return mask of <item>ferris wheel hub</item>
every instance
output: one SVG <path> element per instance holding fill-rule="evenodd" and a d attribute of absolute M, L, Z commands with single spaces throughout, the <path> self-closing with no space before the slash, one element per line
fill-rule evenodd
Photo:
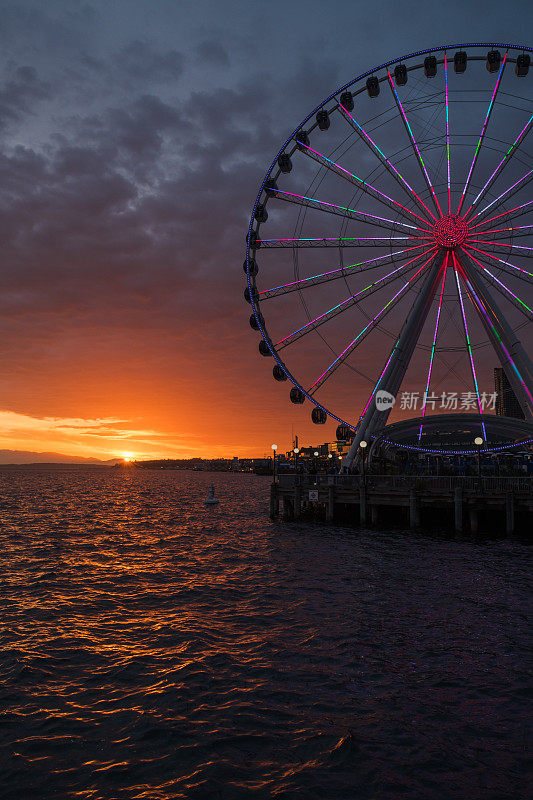
<path fill-rule="evenodd" d="M 434 225 L 433 234 L 438 245 L 452 251 L 464 243 L 469 233 L 469 227 L 464 218 L 458 215 L 451 214 L 443 217 Z"/>

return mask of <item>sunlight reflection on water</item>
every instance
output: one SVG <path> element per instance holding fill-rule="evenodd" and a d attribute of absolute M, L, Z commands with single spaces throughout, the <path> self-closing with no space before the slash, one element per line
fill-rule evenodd
<path fill-rule="evenodd" d="M 526 611 L 529 595 L 526 547 L 505 541 L 480 546 L 421 537 L 300 524 L 271 523 L 267 516 L 269 479 L 255 476 L 82 468 L 21 470 L 0 468 L 0 517 L 3 557 L 1 588 L 4 624 L 0 689 L 4 714 L 2 740 L 5 767 L 2 798 L 251 798 L 396 798 L 400 795 L 425 800 L 526 797 L 522 768 L 526 753 Z M 207 508 L 203 504 L 210 482 L 216 483 L 219 506 Z"/>

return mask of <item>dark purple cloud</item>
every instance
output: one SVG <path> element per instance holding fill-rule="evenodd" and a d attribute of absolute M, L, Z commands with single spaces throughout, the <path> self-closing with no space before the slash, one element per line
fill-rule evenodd
<path fill-rule="evenodd" d="M 12 67 L 12 74 L 6 76 L 0 92 L 0 128 L 4 128 L 13 123 L 34 115 L 38 106 L 37 101 L 44 100 L 51 96 L 51 86 L 44 81 L 40 80 L 34 67 L 29 66 Z"/>
<path fill-rule="evenodd" d="M 205 40 L 199 43 L 196 48 L 197 57 L 200 62 L 204 64 L 209 64 L 215 67 L 227 67 L 230 63 L 230 58 L 228 52 L 220 42 L 213 39 L 209 40 Z"/>

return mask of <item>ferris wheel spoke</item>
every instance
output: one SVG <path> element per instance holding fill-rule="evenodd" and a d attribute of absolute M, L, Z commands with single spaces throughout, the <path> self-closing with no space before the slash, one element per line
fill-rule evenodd
<path fill-rule="evenodd" d="M 342 115 L 389 173 L 396 181 L 399 185 L 416 204 L 425 216 L 424 222 L 431 225 L 437 218 L 392 163 L 364 129 L 356 120 L 350 112 L 339 102 L 339 109 Z"/>
<path fill-rule="evenodd" d="M 466 243 L 462 246 L 469 250 L 473 250 L 480 254 L 482 259 L 490 258 L 500 264 L 499 269 L 514 277 L 531 282 L 531 278 L 533 278 L 533 273 L 515 265 L 505 260 L 499 258 L 485 251 L 475 247 L 472 245 Z M 521 274 L 512 273 L 509 268 L 510 267 Z"/>
<path fill-rule="evenodd" d="M 497 239 L 522 237 L 531 236 L 533 231 L 533 224 L 520 226 L 490 229 L 490 231 L 486 231 L 486 234 Z M 481 235 L 485 235 L 485 231 L 470 233 L 467 238 L 473 238 Z"/>
<path fill-rule="evenodd" d="M 387 69 L 390 87 L 396 102 L 397 107 L 400 112 L 404 126 L 406 130 L 427 186 L 431 194 L 434 203 L 440 216 L 443 216 L 442 210 L 439 203 L 418 146 L 405 112 L 395 87 L 389 70 Z"/>
<path fill-rule="evenodd" d="M 459 215 L 469 188 L 471 178 L 478 159 L 482 144 L 493 109 L 496 96 L 498 91 L 505 66 L 508 53 L 506 52 L 503 59 L 486 115 L 472 161 L 462 193 L 457 212 L 458 216 Z"/>
<path fill-rule="evenodd" d="M 446 141 L 447 163 L 447 179 L 448 201 L 448 214 L 451 215 L 451 179 L 450 156 L 450 146 L 449 123 L 449 109 L 448 86 L 448 72 L 447 53 L 445 50 L 444 57 L 445 94 L 445 108 L 446 130 Z"/>
<path fill-rule="evenodd" d="M 354 247 L 376 248 L 394 246 L 403 246 L 417 242 L 426 242 L 435 241 L 433 236 L 406 236 L 366 237 L 334 237 L 327 239 L 276 239 L 256 240 L 260 247 L 266 249 L 298 249 L 304 247 Z"/>
<path fill-rule="evenodd" d="M 403 293 L 418 279 L 428 263 L 434 259 L 436 248 L 434 248 L 430 256 L 422 265 L 370 321 L 315 381 L 309 388 L 309 394 L 314 395 L 319 388 L 330 378 L 338 368 L 361 343 L 380 320 L 386 316 L 398 302 Z"/>
<path fill-rule="evenodd" d="M 292 333 L 275 343 L 275 347 L 279 351 L 298 340 L 310 332 L 349 308 L 358 304 L 359 301 L 366 299 L 376 292 L 382 289 L 406 273 L 416 268 L 413 264 L 425 255 L 430 251 L 426 251 L 411 260 L 378 279 L 325 312 Z"/>
<path fill-rule="evenodd" d="M 494 226 L 508 223 L 517 218 L 533 211 L 533 199 L 514 208 L 482 221 L 470 227 L 470 233 L 475 232 L 481 235 L 490 234 Z M 487 225 L 489 227 L 479 231 L 475 231 L 476 228 Z"/>
<path fill-rule="evenodd" d="M 300 195 L 279 189 L 268 189 L 268 195 L 287 202 L 309 208 L 311 208 L 342 217 L 359 221 L 367 222 L 371 224 L 393 230 L 405 230 L 417 232 L 421 230 L 427 233 L 428 231 L 414 224 L 409 224 L 381 217 L 380 216 L 335 204 L 309 197 Z"/>
<path fill-rule="evenodd" d="M 444 288 L 446 280 L 449 255 L 447 252 L 445 259 L 443 272 L 443 276 L 436 318 L 436 322 L 430 356 L 427 378 L 426 387 L 423 398 L 422 418 L 424 418 L 426 413 L 427 401 L 429 390 L 433 363 L 436 349 L 439 325 L 443 298 Z M 423 427 L 423 423 L 421 423 L 418 436 L 418 441 L 422 440 L 421 439 Z"/>
<path fill-rule="evenodd" d="M 503 170 L 507 165 L 514 154 L 519 149 L 520 145 L 530 131 L 533 125 L 533 114 L 529 120 L 513 143 L 511 147 L 507 152 L 487 181 L 478 194 L 465 214 L 463 215 L 466 219 L 477 204 L 486 194 L 497 179 Z M 489 208 L 491 204 L 486 208 Z"/>
<path fill-rule="evenodd" d="M 300 143 L 298 145 L 301 152 L 311 159 L 320 164 L 333 173 L 346 180 L 382 204 L 395 211 L 404 218 L 412 222 L 414 217 L 418 222 L 419 226 L 421 222 L 425 227 L 428 223 L 427 219 L 421 217 L 361 178 L 353 174 L 343 167 L 307 145 Z"/>
<path fill-rule="evenodd" d="M 467 320 L 459 278 L 457 263 L 455 257 L 455 253 L 453 253 L 453 260 L 454 272 L 460 306 L 462 314 L 465 343 L 469 358 L 473 382 L 476 395 L 480 417 L 483 413 L 480 399 L 479 390 L 473 355 L 472 349 L 470 341 Z M 481 421 L 481 425 L 484 441 L 486 441 L 486 433 L 484 421 Z"/>
<path fill-rule="evenodd" d="M 530 247 L 522 245 L 511 244 L 502 242 L 497 242 L 480 239 L 469 239 L 468 242 L 473 245 L 479 245 L 479 244 L 487 246 L 490 252 L 501 253 L 505 253 L 509 254 L 514 251 L 519 255 L 526 258 L 533 258 L 533 247 Z"/>
<path fill-rule="evenodd" d="M 486 280 L 494 286 L 501 293 L 513 302 L 514 305 L 531 320 L 533 319 L 533 310 L 516 294 L 510 289 L 499 279 L 482 263 L 471 253 L 468 254 L 470 258 L 482 271 Z"/>
<path fill-rule="evenodd" d="M 262 291 L 258 293 L 258 299 L 262 301 L 298 290 L 328 282 L 350 275 L 355 274 L 379 267 L 389 263 L 409 258 L 407 254 L 414 255 L 414 251 L 427 247 L 427 245 L 423 244 L 412 247 L 405 248 L 394 253 L 389 253 L 370 259 L 347 266 L 340 267 L 330 271 L 294 281 Z"/>
<path fill-rule="evenodd" d="M 382 246 L 377 243 L 392 243 L 396 241 L 400 241 L 407 243 L 412 243 L 416 241 L 422 241 L 429 240 L 433 237 L 413 237 L 402 237 L 398 240 L 393 237 L 384 238 L 340 237 L 277 239 L 268 239 L 256 240 L 262 250 L 273 249 L 289 249 L 293 250 L 308 249 L 324 249 L 331 248 L 338 249 Z"/>
<path fill-rule="evenodd" d="M 490 209 L 495 210 L 498 208 L 518 191 L 522 190 L 533 178 L 533 170 L 531 170 L 518 180 L 481 210 L 478 214 L 474 215 L 470 221 L 471 227 L 475 228 L 507 214 L 511 214 L 516 210 L 530 206 L 533 201 L 530 201 L 512 209 L 490 218 L 489 220 L 483 220 Z M 477 218 L 478 222 L 475 225 L 471 225 Z"/>

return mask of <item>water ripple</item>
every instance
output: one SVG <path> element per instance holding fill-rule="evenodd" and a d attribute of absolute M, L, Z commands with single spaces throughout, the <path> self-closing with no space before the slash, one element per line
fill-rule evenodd
<path fill-rule="evenodd" d="M 1 798 L 94 800 L 196 798 L 299 798 L 382 800 L 507 800 L 529 797 L 524 768 L 527 744 L 529 555 L 524 544 L 505 542 L 477 544 L 410 535 L 269 522 L 267 515 L 268 477 L 91 469 L 0 470 L 0 523 L 3 555 L 0 582 L 3 617 L 0 698 L 3 709 Z M 202 502 L 214 477 L 221 503 L 208 509 Z"/>

